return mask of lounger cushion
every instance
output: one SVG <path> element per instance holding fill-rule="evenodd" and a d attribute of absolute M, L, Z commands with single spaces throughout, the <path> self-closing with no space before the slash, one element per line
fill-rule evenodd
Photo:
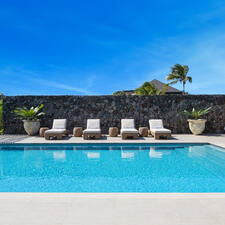
<path fill-rule="evenodd" d="M 171 133 L 171 130 L 163 128 L 159 129 L 151 129 L 152 132 L 157 133 Z"/>
<path fill-rule="evenodd" d="M 87 129 L 100 129 L 100 119 L 88 119 L 87 122 Z"/>
<path fill-rule="evenodd" d="M 67 120 L 65 119 L 55 119 L 54 118 L 53 123 L 52 129 L 66 129 Z"/>
<path fill-rule="evenodd" d="M 163 123 L 161 119 L 155 119 L 153 120 L 149 120 L 149 122 L 150 130 L 155 129 L 162 129 L 163 127 Z"/>
<path fill-rule="evenodd" d="M 124 129 L 135 129 L 134 119 L 122 119 L 121 122 L 121 128 Z"/>
<path fill-rule="evenodd" d="M 62 134 L 67 130 L 65 129 L 51 129 L 46 131 L 45 132 L 45 133 L 52 134 L 58 134 L 62 133 Z"/>
<path fill-rule="evenodd" d="M 137 130 L 133 128 L 134 129 L 121 129 L 121 133 L 125 133 L 134 134 L 138 133 L 138 130 Z"/>
<path fill-rule="evenodd" d="M 93 133 L 93 134 L 97 133 L 101 133 L 101 129 L 86 129 L 82 132 L 85 133 L 89 134 Z"/>

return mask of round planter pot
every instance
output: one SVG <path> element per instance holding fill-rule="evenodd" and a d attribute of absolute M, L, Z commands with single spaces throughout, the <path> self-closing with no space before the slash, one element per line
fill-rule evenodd
<path fill-rule="evenodd" d="M 38 132 L 40 128 L 40 122 L 38 121 L 33 121 L 23 120 L 24 124 L 24 128 L 28 135 L 32 136 L 38 133 Z"/>
<path fill-rule="evenodd" d="M 189 124 L 189 127 L 191 131 L 194 135 L 197 135 L 202 134 L 205 129 L 205 124 L 207 120 L 203 119 L 193 120 L 195 119 L 190 119 L 188 120 Z"/>

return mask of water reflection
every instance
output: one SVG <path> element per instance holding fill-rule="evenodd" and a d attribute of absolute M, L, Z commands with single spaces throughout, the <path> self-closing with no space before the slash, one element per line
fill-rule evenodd
<path fill-rule="evenodd" d="M 87 158 L 90 159 L 100 159 L 100 153 L 98 152 L 84 152 L 85 155 L 86 153 Z"/>
<path fill-rule="evenodd" d="M 158 147 L 150 147 L 149 156 L 149 158 L 162 158 L 164 154 L 165 155 L 168 155 L 172 152 L 167 150 L 160 151 L 159 152 Z"/>
<path fill-rule="evenodd" d="M 135 156 L 134 152 L 126 151 L 121 151 L 121 158 L 124 159 L 133 160 L 134 158 L 134 154 Z"/>
<path fill-rule="evenodd" d="M 206 154 L 205 150 L 205 146 L 189 146 L 188 149 L 188 157 L 201 157 L 205 155 Z"/>
<path fill-rule="evenodd" d="M 153 149 L 152 148 L 149 152 L 149 157 L 152 158 L 162 158 L 163 154 L 162 152 L 158 152 L 157 150 L 157 152 Z"/>
<path fill-rule="evenodd" d="M 57 161 L 65 162 L 66 160 L 66 155 L 65 151 L 57 151 L 53 152 L 53 158 Z"/>

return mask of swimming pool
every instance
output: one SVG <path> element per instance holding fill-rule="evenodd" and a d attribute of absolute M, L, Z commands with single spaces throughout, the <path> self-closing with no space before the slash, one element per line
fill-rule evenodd
<path fill-rule="evenodd" d="M 32 145 L 31 144 L 21 145 L 11 144 L 13 145 L 0 145 L 0 192 L 225 192 L 225 149 L 215 146 L 207 144 L 79 144 L 54 144 Z"/>

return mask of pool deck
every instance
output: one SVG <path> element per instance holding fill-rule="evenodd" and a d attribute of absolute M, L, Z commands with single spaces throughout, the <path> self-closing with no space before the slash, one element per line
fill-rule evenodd
<path fill-rule="evenodd" d="M 150 225 L 224 225 L 225 223 L 225 193 L 0 193 L 0 225 L 82 225 Z M 189 135 L 173 135 L 173 139 L 169 140 L 155 140 L 151 137 L 144 138 L 136 140 L 121 140 L 120 137 L 112 138 L 105 136 L 100 140 L 91 140 L 85 141 L 81 138 L 70 137 L 64 140 L 47 141 L 39 137 L 15 136 L 12 135 L 0 136 L 0 142 L 9 143 L 106 143 L 201 143 L 208 143 L 220 146 L 225 148 L 225 134 L 217 135 L 203 135 L 199 136 Z"/>
<path fill-rule="evenodd" d="M 22 136 L 21 138 L 18 136 L 10 136 L 11 138 L 11 142 L 16 143 L 40 143 L 38 144 L 45 143 L 207 143 L 217 145 L 225 148 L 225 134 L 206 134 L 195 136 L 196 135 L 184 134 L 173 134 L 173 135 L 172 139 L 168 140 L 162 139 L 164 140 L 156 140 L 152 137 L 147 137 L 141 138 L 134 140 L 121 140 L 121 137 L 110 137 L 104 134 L 100 140 L 83 140 L 83 138 L 79 137 L 74 137 L 72 136 L 66 137 L 62 140 L 45 140 L 44 138 L 37 136 L 30 137 L 26 136 Z M 14 137 L 17 139 L 13 140 L 13 138 Z M 0 137 L 0 141 L 1 143 L 1 139 Z M 9 141 L 10 143 L 10 139 L 9 137 Z"/>
<path fill-rule="evenodd" d="M 193 194 L 185 194 L 171 193 L 167 194 L 147 193 L 122 193 L 116 194 L 104 193 L 100 194 L 92 193 L 71 193 L 66 194 L 62 193 L 0 193 L 0 224 L 3 225 L 89 225 L 140 225 L 196 225 L 225 225 L 225 193 Z"/>

